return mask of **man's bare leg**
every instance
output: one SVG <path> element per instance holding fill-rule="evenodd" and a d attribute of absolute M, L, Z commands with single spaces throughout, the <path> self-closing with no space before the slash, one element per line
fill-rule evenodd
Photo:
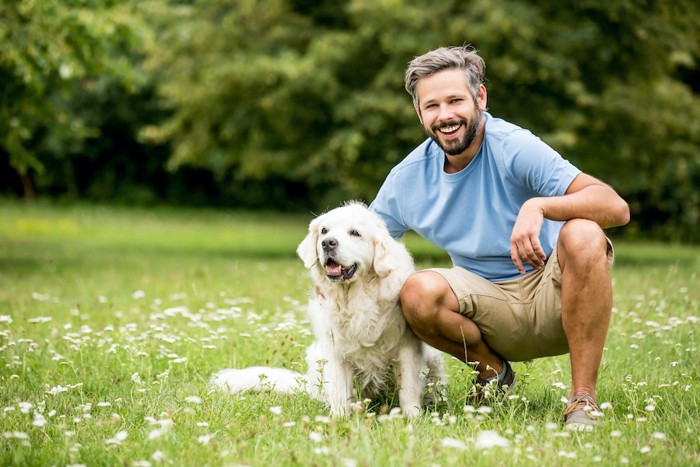
<path fill-rule="evenodd" d="M 601 228 L 591 220 L 575 219 L 567 222 L 562 229 L 558 242 L 558 256 L 562 273 L 562 322 L 569 346 L 572 377 L 571 396 L 581 393 L 587 393 L 596 398 L 596 383 L 612 309 L 612 284 L 607 259 L 607 241 Z"/>
<path fill-rule="evenodd" d="M 460 314 L 458 301 L 447 281 L 438 273 L 431 271 L 423 271 L 411 275 L 404 285 L 400 296 L 403 314 L 409 325 L 417 337 L 437 349 L 450 354 L 464 362 L 478 362 L 476 369 L 482 379 L 490 378 L 499 374 L 503 368 L 502 359 L 490 349 L 483 339 L 480 330 L 472 320 Z"/>

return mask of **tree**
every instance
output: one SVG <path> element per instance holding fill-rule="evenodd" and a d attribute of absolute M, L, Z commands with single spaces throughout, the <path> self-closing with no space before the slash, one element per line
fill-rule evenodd
<path fill-rule="evenodd" d="M 139 28 L 132 4 L 110 0 L 73 1 L 45 0 L 39 2 L 20 0 L 8 0 L 0 3 L 0 145 L 0 152 L 6 153 L 10 163 L 21 179 L 25 196 L 31 199 L 35 194 L 31 174 L 43 172 L 47 158 L 64 158 L 72 146 L 97 135 L 95 129 L 71 103 L 75 101 L 76 90 L 96 90 L 100 80 L 117 79 L 127 87 L 136 87 L 138 78 L 126 52 L 134 45 Z"/>

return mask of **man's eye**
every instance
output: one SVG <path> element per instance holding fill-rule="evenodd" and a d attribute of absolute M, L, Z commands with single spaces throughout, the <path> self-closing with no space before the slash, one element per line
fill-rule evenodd
<path fill-rule="evenodd" d="M 321 234 L 326 234 L 328 231 L 328 229 L 324 227 L 321 230 Z"/>
<path fill-rule="evenodd" d="M 351 236 L 360 237 L 361 237 L 361 235 L 358 230 L 352 230 L 350 233 Z"/>

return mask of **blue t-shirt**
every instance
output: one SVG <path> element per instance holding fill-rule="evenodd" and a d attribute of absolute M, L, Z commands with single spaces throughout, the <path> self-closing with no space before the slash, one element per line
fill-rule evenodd
<path fill-rule="evenodd" d="M 519 274 L 510 257 L 510 238 L 516 218 L 523 203 L 532 197 L 562 196 L 580 171 L 529 131 L 485 113 L 485 136 L 479 151 L 467 167 L 457 173 L 449 174 L 444 172 L 444 151 L 430 139 L 421 144 L 390 172 L 370 208 L 383 218 L 392 236 L 400 237 L 408 230 L 412 230 L 447 252 L 456 266 L 462 267 L 492 281 L 501 281 L 517 278 Z M 563 223 L 544 219 L 539 242 L 548 258 L 555 247 Z M 533 269 L 528 264 L 524 264 L 528 272 Z"/>

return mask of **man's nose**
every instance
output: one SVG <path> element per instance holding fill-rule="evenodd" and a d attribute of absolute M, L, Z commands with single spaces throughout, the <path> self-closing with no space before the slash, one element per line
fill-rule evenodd
<path fill-rule="evenodd" d="M 450 106 L 445 103 L 444 103 L 439 106 L 439 112 L 437 118 L 437 122 L 444 121 L 453 120 L 454 118 L 454 113 L 451 109 Z"/>

